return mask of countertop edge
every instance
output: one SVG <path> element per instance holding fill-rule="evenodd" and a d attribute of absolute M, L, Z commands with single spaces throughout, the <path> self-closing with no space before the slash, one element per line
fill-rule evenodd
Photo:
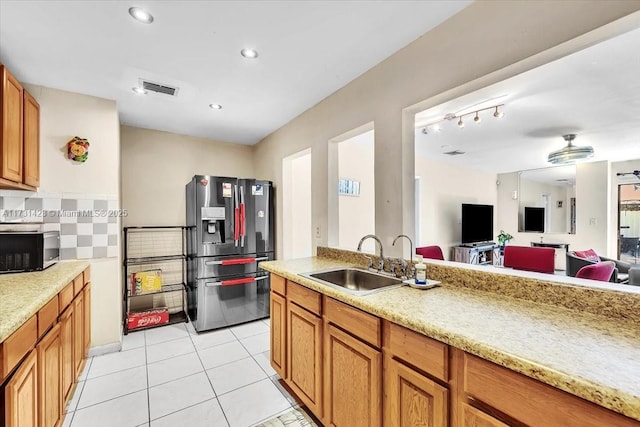
<path fill-rule="evenodd" d="M 640 420 L 640 405 L 637 397 L 620 390 L 602 384 L 587 380 L 581 377 L 543 365 L 519 356 L 501 351 L 464 336 L 426 325 L 422 323 L 408 321 L 404 318 L 392 316 L 368 303 L 366 298 L 359 298 L 278 267 L 271 265 L 279 261 L 271 261 L 260 264 L 260 268 L 283 277 L 335 299 L 402 326 L 426 336 L 432 338 L 509 369 L 581 398 L 615 412 L 636 420 Z M 346 267 L 355 267 L 356 265 L 335 260 L 329 260 L 337 264 Z"/>

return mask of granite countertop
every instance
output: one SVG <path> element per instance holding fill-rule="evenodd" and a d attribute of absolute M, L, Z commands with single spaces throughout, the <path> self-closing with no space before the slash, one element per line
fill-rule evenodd
<path fill-rule="evenodd" d="M 421 290 L 403 287 L 363 296 L 356 296 L 298 275 L 325 269 L 354 265 L 348 262 L 326 258 L 314 257 L 294 260 L 262 262 L 260 267 L 353 306 L 478 356 L 640 421 L 640 325 L 636 322 L 621 320 L 565 308 L 447 284 L 428 290 Z"/>
<path fill-rule="evenodd" d="M 0 343 L 6 339 L 59 292 L 79 274 L 90 265 L 87 261 L 61 261 L 43 271 L 0 275 Z"/>

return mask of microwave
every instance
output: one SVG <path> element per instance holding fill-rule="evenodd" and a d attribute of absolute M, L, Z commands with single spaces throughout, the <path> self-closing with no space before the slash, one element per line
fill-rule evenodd
<path fill-rule="evenodd" d="M 9 231 L 7 232 L 0 232 L 0 273 L 35 271 L 43 270 L 59 261 L 60 251 L 60 239 L 58 231 L 50 231 L 46 232 L 36 231 Z"/>

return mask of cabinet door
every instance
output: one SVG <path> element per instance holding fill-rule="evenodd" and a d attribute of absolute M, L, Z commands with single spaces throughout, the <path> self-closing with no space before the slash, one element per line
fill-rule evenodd
<path fill-rule="evenodd" d="M 60 324 L 56 324 L 53 329 L 49 331 L 37 346 L 39 379 L 39 413 L 40 427 L 53 427 L 57 425 L 60 419 L 62 412 L 62 356 L 61 345 Z"/>
<path fill-rule="evenodd" d="M 23 171 L 22 167 L 23 163 L 23 87 L 5 67 L 0 66 L 0 71 L 2 74 L 2 81 L 0 97 L 2 104 L 2 108 L 0 111 L 2 122 L 0 140 L 2 158 L 0 168 L 0 177 L 19 183 L 22 182 Z"/>
<path fill-rule="evenodd" d="M 40 107 L 36 100 L 25 90 L 24 95 L 23 137 L 23 183 L 30 186 L 35 187 L 39 187 L 39 159 L 40 119 Z"/>
<path fill-rule="evenodd" d="M 80 292 L 73 302 L 74 308 L 74 315 L 73 349 L 74 369 L 73 379 L 75 380 L 80 374 L 84 359 L 84 330 L 83 326 L 84 322 L 84 303 L 83 294 Z"/>
<path fill-rule="evenodd" d="M 5 392 L 5 405 L 6 427 L 38 427 L 38 386 L 37 363 L 37 351 L 32 351 L 23 362 L 6 385 Z"/>
<path fill-rule="evenodd" d="M 463 404 L 463 427 L 508 427 L 507 425 L 485 413 L 466 404 Z"/>
<path fill-rule="evenodd" d="M 434 427 L 446 427 L 448 423 L 448 390 L 401 363 L 391 358 L 386 358 L 385 375 L 385 394 L 384 398 L 385 418 L 385 425 L 403 427 L 417 426 Z"/>
<path fill-rule="evenodd" d="M 272 291 L 270 294 L 270 323 L 271 327 L 270 346 L 270 357 L 271 365 L 281 378 L 286 378 L 286 308 L 286 299 Z"/>
<path fill-rule="evenodd" d="M 325 354 L 324 379 L 325 401 L 324 424 L 328 426 L 345 427 L 375 427 L 381 425 L 381 353 L 373 348 L 328 323 L 325 333 Z"/>
<path fill-rule="evenodd" d="M 83 354 L 85 358 L 87 357 L 90 345 L 91 339 L 91 284 L 89 283 L 85 285 L 83 292 L 84 307 L 83 305 L 84 314 L 83 335 L 83 350 L 84 350 Z"/>
<path fill-rule="evenodd" d="M 310 313 L 293 303 L 288 303 L 286 308 L 288 316 L 287 331 L 287 360 L 286 364 L 288 384 L 316 416 L 321 417 L 322 390 L 321 386 L 322 360 L 322 323 L 321 318 Z"/>
<path fill-rule="evenodd" d="M 73 346 L 74 320 L 74 304 L 70 304 L 60 317 L 60 324 L 62 360 L 62 390 L 63 402 L 66 402 L 73 385 L 75 371 L 74 367 Z"/>

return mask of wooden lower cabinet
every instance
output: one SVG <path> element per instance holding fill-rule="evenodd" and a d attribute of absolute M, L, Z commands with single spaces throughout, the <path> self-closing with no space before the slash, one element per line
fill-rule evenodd
<path fill-rule="evenodd" d="M 388 357 L 385 359 L 384 398 L 385 426 L 410 427 L 414 426 L 435 427 L 448 427 L 448 390 L 445 388 L 393 358 Z"/>
<path fill-rule="evenodd" d="M 271 365 L 281 378 L 286 378 L 286 323 L 287 319 L 286 308 L 286 299 L 282 296 L 272 291 L 270 295 L 270 326 L 271 330 L 270 341 L 270 357 Z"/>
<path fill-rule="evenodd" d="M 381 393 L 382 359 L 381 352 L 373 348 L 331 324 L 327 324 L 325 330 L 324 401 L 324 422 L 326 426 L 345 427 L 372 427 L 381 426 L 382 419 L 381 408 Z"/>
<path fill-rule="evenodd" d="M 8 382 L 5 387 L 5 415 L 6 427 L 38 427 L 38 374 L 37 351 L 33 350 L 22 363 L 13 376 Z"/>
<path fill-rule="evenodd" d="M 84 288 L 83 293 L 83 313 L 84 317 L 83 328 L 83 357 L 87 357 L 90 346 L 91 340 L 91 284 L 87 283 Z"/>
<path fill-rule="evenodd" d="M 74 315 L 73 330 L 73 358 L 74 362 L 73 369 L 73 378 L 77 378 L 80 374 L 84 360 L 84 322 L 84 301 L 83 294 L 80 292 L 73 302 L 74 308 L 73 317 Z"/>
<path fill-rule="evenodd" d="M 309 408 L 315 414 L 319 416 L 322 412 L 322 319 L 293 303 L 289 302 L 286 307 L 287 313 L 287 348 L 286 377 L 290 386 L 297 395 Z"/>
<path fill-rule="evenodd" d="M 62 391 L 62 360 L 60 324 L 56 324 L 44 337 L 37 346 L 38 367 L 39 377 L 39 413 L 40 427 L 53 427 L 57 426 L 61 419 L 63 406 Z"/>
<path fill-rule="evenodd" d="M 59 322 L 60 326 L 61 344 L 61 350 L 62 366 L 61 370 L 62 378 L 62 391 L 63 401 L 66 401 L 72 388 L 74 377 L 75 379 L 74 371 L 73 345 L 74 325 L 75 318 L 74 313 L 74 304 L 70 304 L 60 317 Z"/>

